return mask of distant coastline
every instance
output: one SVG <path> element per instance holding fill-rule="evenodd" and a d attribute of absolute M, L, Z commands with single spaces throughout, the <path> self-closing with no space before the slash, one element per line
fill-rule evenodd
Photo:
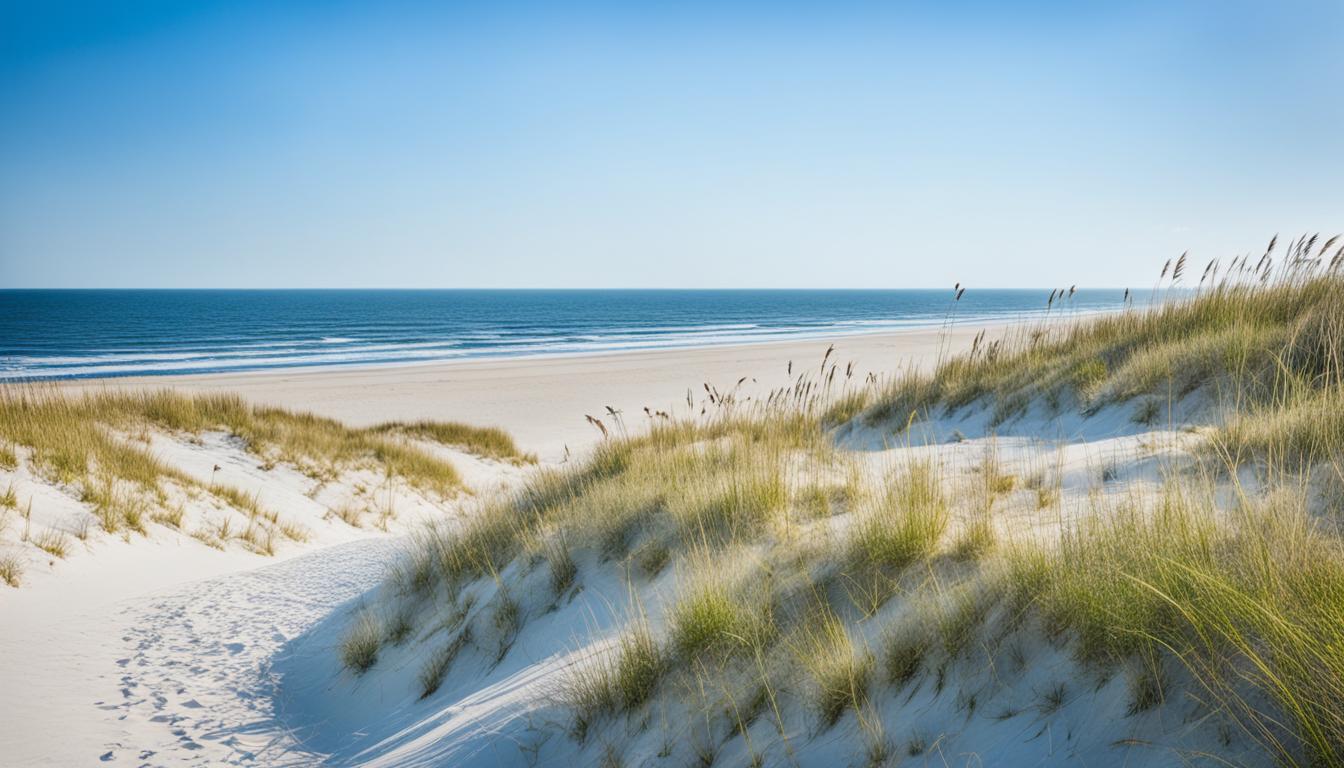
<path fill-rule="evenodd" d="M 904 290 L 859 290 L 293 291 L 50 291 L 0 290 L 0 302 L 10 310 L 0 321 L 0 381 L 89 379 L 416 365 L 456 361 L 594 355 L 666 349 L 688 349 L 841 338 L 954 325 L 1009 323 L 1053 317 L 1079 317 L 1121 308 L 1123 290 L 1085 289 L 1047 308 L 1048 289 L 969 290 L 958 302 L 950 290 Z"/>

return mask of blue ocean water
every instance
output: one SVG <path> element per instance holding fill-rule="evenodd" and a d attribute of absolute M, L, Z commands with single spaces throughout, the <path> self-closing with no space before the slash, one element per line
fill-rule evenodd
<path fill-rule="evenodd" d="M 0 290 L 0 379 L 53 379 L 254 370 L 267 368 L 408 363 L 455 359 L 608 352 L 624 350 L 713 345 L 876 332 L 909 327 L 980 323 L 1030 318 L 1046 313 L 1049 290 L 968 290 L 959 302 L 950 290 L 470 290 Z M 1050 313 L 1092 313 L 1121 307 L 1122 290 L 1079 290 L 1068 302 L 1056 302 Z"/>

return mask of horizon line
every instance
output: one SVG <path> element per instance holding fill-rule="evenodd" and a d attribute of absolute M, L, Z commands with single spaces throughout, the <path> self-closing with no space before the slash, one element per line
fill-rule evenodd
<path fill-rule="evenodd" d="M 683 291 L 716 292 L 761 291 L 790 292 L 846 291 L 853 292 L 922 291 L 955 291 L 953 287 L 937 286 L 884 287 L 880 288 L 837 287 L 613 287 L 501 287 L 481 286 L 459 287 L 400 287 L 396 286 L 362 287 L 162 287 L 31 287 L 0 287 L 0 292 L 37 291 L 51 292 L 58 291 L 108 292 L 125 291 L 160 291 L 207 292 L 211 291 L 254 292 L 302 291 L 309 292 L 348 292 L 352 291 L 385 292 L 509 291 L 526 292 L 605 292 L 628 291 L 664 292 Z M 961 285 L 968 292 L 988 290 L 1017 291 L 1056 290 L 1059 286 L 982 286 L 978 287 Z M 1134 286 L 1072 286 L 1078 291 L 1107 290 L 1135 290 Z M 1164 290 L 1183 290 L 1189 287 L 1170 286 Z"/>

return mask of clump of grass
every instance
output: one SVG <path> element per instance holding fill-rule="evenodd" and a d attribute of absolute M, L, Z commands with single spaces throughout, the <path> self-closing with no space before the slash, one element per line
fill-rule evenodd
<path fill-rule="evenodd" d="M 275 552 L 274 535 L 272 529 L 262 524 L 252 521 L 238 534 L 238 538 L 254 553 L 266 556 L 274 556 Z"/>
<path fill-rule="evenodd" d="M 912 734 L 906 745 L 906 752 L 911 757 L 917 757 L 924 754 L 928 749 L 927 739 L 921 734 L 917 732 Z"/>
<path fill-rule="evenodd" d="M 709 533 L 726 536 L 748 534 L 757 531 L 777 511 L 782 510 L 787 501 L 787 491 L 778 461 L 759 461 L 753 456 L 735 456 L 730 454 L 731 469 L 717 486 L 706 489 L 702 497 L 691 496 L 687 505 L 675 509 L 683 529 L 692 533 Z"/>
<path fill-rule="evenodd" d="M 0 509 L 17 509 L 18 505 L 18 498 L 16 492 L 11 482 L 0 495 Z"/>
<path fill-rule="evenodd" d="M 110 474 L 101 474 L 96 481 L 87 478 L 81 488 L 81 500 L 91 505 L 93 514 L 105 532 L 114 533 L 127 529 L 139 533 L 145 533 L 145 522 L 149 503 L 143 494 L 143 490 L 118 479 Z"/>
<path fill-rule="evenodd" d="M 362 527 L 361 522 L 361 518 L 365 510 L 357 504 L 349 502 L 330 510 L 336 517 L 352 527 L 357 528 Z"/>
<path fill-rule="evenodd" d="M 0 443 L 0 469 L 9 470 L 11 471 L 17 469 L 19 462 L 18 455 L 11 445 Z"/>
<path fill-rule="evenodd" d="M 1038 510 L 1048 509 L 1055 506 L 1059 503 L 1061 494 L 1060 490 L 1058 486 L 1042 486 L 1036 489 L 1036 505 Z"/>
<path fill-rule="evenodd" d="M 897 626 L 885 641 L 884 662 L 885 673 L 888 681 L 898 687 L 906 685 L 918 675 L 927 658 L 931 646 L 931 642 L 923 622 L 906 622 Z"/>
<path fill-rule="evenodd" d="M 992 550 L 997 542 L 997 535 L 993 523 L 987 515 L 980 515 L 966 524 L 962 529 L 953 547 L 953 556 L 962 560 L 972 560 L 979 559 Z"/>
<path fill-rule="evenodd" d="M 1151 397 L 1142 401 L 1133 414 L 1132 419 L 1135 423 L 1146 426 L 1150 426 L 1156 423 L 1160 414 L 1160 404 L 1156 399 Z"/>
<path fill-rule="evenodd" d="M 1062 707 L 1066 700 L 1067 694 L 1067 687 L 1065 683 L 1060 682 L 1053 685 L 1040 694 L 1040 702 L 1038 709 L 1043 716 L 1048 716 L 1056 712 Z"/>
<path fill-rule="evenodd" d="M 734 418 L 705 422 L 658 421 L 643 435 L 603 441 L 586 464 L 536 471 L 510 499 L 488 503 L 460 529 L 439 528 L 429 533 L 421 544 L 438 564 L 438 574 L 451 583 L 488 577 L 501 570 L 539 538 L 539 531 L 559 532 L 573 548 L 591 550 L 607 559 L 621 559 L 634 550 L 650 554 L 698 543 L 721 547 L 741 538 L 751 539 L 785 524 L 790 505 L 784 467 L 789 450 L 826 452 L 823 435 L 814 422 L 766 415 L 759 419 Z"/>
<path fill-rule="evenodd" d="M 310 535 L 308 530 L 299 524 L 288 521 L 277 519 L 274 523 L 274 529 L 287 539 L 291 541 L 301 543 L 307 541 Z"/>
<path fill-rule="evenodd" d="M 1166 685 L 1165 674 L 1160 659 L 1150 659 L 1149 661 L 1133 670 L 1129 678 L 1130 703 L 1126 714 L 1131 716 L 1157 707 L 1164 701 Z"/>
<path fill-rule="evenodd" d="M 912 462 L 908 468 L 891 482 L 885 495 L 874 502 L 855 523 L 850 545 L 850 559 L 857 564 L 901 569 L 930 554 L 937 548 L 949 522 L 948 505 L 932 465 L 928 462 Z"/>
<path fill-rule="evenodd" d="M 0 556 L 0 580 L 3 580 L 8 586 L 16 588 L 21 585 L 23 568 L 22 562 L 16 555 L 10 554 Z"/>
<path fill-rule="evenodd" d="M 483 457 L 504 461 L 519 465 L 537 463 L 537 458 L 534 454 L 521 451 L 511 436 L 504 430 L 492 427 L 479 427 L 453 422 L 418 421 L 409 423 L 392 422 L 379 425 L 373 431 L 381 433 L 401 433 L 433 441 L 441 444 L 461 447 L 467 451 Z"/>
<path fill-rule="evenodd" d="M 639 569 L 647 576 L 651 578 L 660 574 L 670 561 L 671 553 L 667 545 L 661 542 L 650 541 L 634 553 L 635 562 Z"/>
<path fill-rule="evenodd" d="M 491 617 L 498 641 L 497 661 L 502 660 L 512 646 L 523 623 L 522 606 L 500 582 L 499 587 Z"/>
<path fill-rule="evenodd" d="M 340 648 L 343 665 L 357 674 L 363 674 L 376 664 L 384 633 L 379 620 L 369 609 L 362 609 L 357 615 L 342 640 Z"/>
<path fill-rule="evenodd" d="M 207 546 L 219 550 L 223 551 L 228 540 L 219 538 L 216 534 L 216 529 L 208 527 L 199 528 L 191 532 L 191 536 Z"/>
<path fill-rule="evenodd" d="M 218 484 L 211 484 L 208 488 L 210 493 L 244 514 L 251 520 L 259 518 L 274 521 L 276 513 L 267 511 L 260 503 L 260 493 L 256 492 L 249 494 L 235 487 Z"/>
<path fill-rule="evenodd" d="M 67 535 L 62 531 L 53 528 L 49 528 L 31 539 L 32 543 L 40 549 L 54 557 L 63 559 L 68 555 L 69 543 Z"/>
<path fill-rule="evenodd" d="M 723 579 L 708 579 L 690 591 L 675 604 L 670 613 L 670 645 L 683 657 L 692 658 L 705 653 L 727 653 L 763 647 L 773 631 L 773 623 L 761 606 L 754 606 L 735 593 Z"/>
<path fill-rule="evenodd" d="M 176 529 L 181 529 L 185 515 L 185 505 L 180 503 L 169 507 L 164 507 L 152 513 L 151 518 L 154 522 Z"/>
<path fill-rule="evenodd" d="M 409 606 L 403 605 L 386 624 L 386 641 L 394 645 L 402 645 L 414 630 L 414 614 Z"/>
<path fill-rule="evenodd" d="M 872 393 L 870 389 L 864 388 L 849 391 L 832 402 L 824 413 L 821 419 L 823 424 L 832 425 L 841 425 L 850 422 L 869 406 L 872 398 Z"/>
<path fill-rule="evenodd" d="M 975 641 L 977 628 L 982 624 L 998 595 L 999 588 L 996 582 L 985 576 L 954 588 L 939 596 L 933 617 L 936 630 L 942 642 L 942 649 L 949 659 L 956 659 Z"/>
<path fill-rule="evenodd" d="M 842 621 L 823 606 L 814 619 L 805 623 L 792 643 L 795 652 L 813 687 L 814 705 L 824 726 L 832 726 L 847 709 L 858 709 L 865 703 L 874 663 L 873 656 L 867 649 L 857 645 Z"/>
<path fill-rule="evenodd" d="M 439 689 L 447 675 L 453 663 L 462 650 L 470 641 L 471 635 L 469 625 L 454 635 L 453 639 L 433 652 L 420 673 L 419 680 L 421 691 L 419 696 L 422 700 L 434 694 Z"/>
<path fill-rule="evenodd" d="M 550 575 L 550 581 L 553 592 L 558 597 L 564 594 L 574 585 L 578 570 L 577 565 L 569 548 L 561 540 L 551 540 L 546 546 L 545 555 Z"/>
<path fill-rule="evenodd" d="M 652 697 L 666 669 L 666 658 L 645 623 L 638 622 L 628 630 L 608 649 L 587 662 L 576 666 L 562 683 L 560 697 L 575 714 L 575 732 L 581 738 L 594 723 L 604 716 L 631 711 L 641 706 Z"/>

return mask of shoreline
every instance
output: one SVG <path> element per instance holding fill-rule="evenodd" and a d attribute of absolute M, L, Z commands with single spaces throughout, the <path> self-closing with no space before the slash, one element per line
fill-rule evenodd
<path fill-rule="evenodd" d="M 1028 311 L 1012 315 L 959 318 L 954 316 L 937 322 L 914 322 L 845 330 L 835 327 L 820 330 L 761 335 L 755 338 L 741 337 L 725 341 L 702 340 L 662 342 L 658 337 L 650 336 L 647 343 L 598 349 L 533 350 L 501 353 L 466 350 L 458 354 L 435 357 L 379 360 L 371 359 L 343 361 L 298 361 L 267 365 L 188 369 L 134 370 L 66 375 L 0 376 L 0 384 L 32 385 L 39 384 L 86 384 L 104 381 L 173 379 L 208 376 L 291 374 L 306 372 L 412 368 L 429 366 L 606 356 L 645 353 L 674 352 L 816 342 L 834 342 L 858 338 L 890 336 L 1020 326 L 1035 324 L 1050 325 L 1082 321 L 1123 309 L 1073 311 L 1051 315 L 1044 312 Z"/>
<path fill-rule="evenodd" d="M 433 419 L 503 427 L 525 448 L 555 461 L 600 437 L 584 416 L 605 414 L 607 405 L 624 412 L 631 427 L 644 419 L 643 407 L 685 414 L 688 389 L 699 390 L 704 382 L 726 390 L 743 377 L 743 399 L 792 383 L 788 365 L 810 365 L 820 361 L 828 346 L 835 345 L 832 361 L 855 364 L 854 382 L 859 383 L 870 373 L 880 377 L 910 368 L 930 367 L 941 354 L 963 350 L 979 332 L 998 337 L 1040 321 L 1026 320 L 982 325 L 957 325 L 883 332 L 705 346 L 412 363 L 277 369 L 249 371 L 48 381 L 33 383 L 72 392 L 171 389 L 194 393 L 234 392 L 254 403 L 308 411 L 359 427 L 387 421 Z"/>

